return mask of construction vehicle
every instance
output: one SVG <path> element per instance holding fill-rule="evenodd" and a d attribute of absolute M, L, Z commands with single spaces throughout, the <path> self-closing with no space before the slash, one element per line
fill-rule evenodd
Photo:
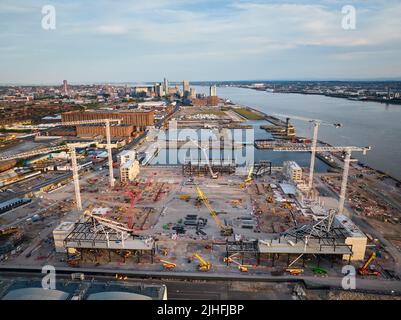
<path fill-rule="evenodd" d="M 312 267 L 311 269 L 313 273 L 321 275 L 325 275 L 327 274 L 327 270 L 324 269 L 319 267 Z"/>
<path fill-rule="evenodd" d="M 377 258 L 377 255 L 375 251 L 373 251 L 371 255 L 369 257 L 365 262 L 362 267 L 358 269 L 358 273 L 363 276 L 368 275 L 380 276 L 380 272 L 373 270 L 375 271 L 370 270 L 369 267 L 372 262 Z"/>
<path fill-rule="evenodd" d="M 286 201 L 287 202 L 283 202 L 281 205 L 282 208 L 287 209 L 291 209 L 292 208 L 291 203 L 290 203 Z"/>
<path fill-rule="evenodd" d="M 288 269 L 284 270 L 292 275 L 299 275 L 303 273 L 304 273 L 304 269 L 300 268 L 286 268 Z"/>
<path fill-rule="evenodd" d="M 168 270 L 170 270 L 174 269 L 177 265 L 175 263 L 165 260 L 161 260 L 159 261 L 163 263 L 163 267 Z"/>
<path fill-rule="evenodd" d="M 205 261 L 198 253 L 195 253 L 193 256 L 200 262 L 197 267 L 199 271 L 206 272 L 210 271 L 212 266 L 210 262 Z"/>
<path fill-rule="evenodd" d="M 249 185 L 253 180 L 253 172 L 254 168 L 255 167 L 251 166 L 248 172 L 248 174 L 244 181 L 240 184 L 240 188 L 244 189 L 245 188 L 249 186 Z"/>
<path fill-rule="evenodd" d="M 189 196 L 191 195 L 183 194 L 179 196 L 180 200 L 187 202 L 189 201 L 191 197 Z"/>
<path fill-rule="evenodd" d="M 253 267 L 250 265 L 246 265 L 242 264 L 235 260 L 237 257 L 238 253 L 236 253 L 228 257 L 226 257 L 222 260 L 227 264 L 232 263 L 236 264 L 238 266 L 238 270 L 241 272 L 247 272 L 249 271 L 249 267 Z"/>
<path fill-rule="evenodd" d="M 233 228 L 229 226 L 224 225 L 220 219 L 217 215 L 216 211 L 213 210 L 210 205 L 209 201 L 202 191 L 199 187 L 200 186 L 196 186 L 196 191 L 200 200 L 202 200 L 205 205 L 218 226 L 219 226 L 221 235 L 224 236 L 231 236 L 233 233 Z"/>

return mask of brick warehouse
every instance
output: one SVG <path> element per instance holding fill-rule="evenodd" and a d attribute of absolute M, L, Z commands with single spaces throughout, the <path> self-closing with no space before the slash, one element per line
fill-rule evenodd
<path fill-rule="evenodd" d="M 105 134 L 105 126 L 97 125 L 80 125 L 82 126 L 77 126 L 76 129 L 77 136 L 87 136 L 100 135 L 104 136 Z M 111 125 L 110 128 L 110 133 L 112 137 L 127 138 L 131 137 L 134 131 L 134 126 L 130 125 Z"/>
<path fill-rule="evenodd" d="M 72 112 L 62 113 L 62 122 L 77 121 L 87 120 L 106 119 L 122 119 L 122 124 L 135 126 L 134 127 L 139 130 L 142 131 L 148 126 L 154 125 L 154 112 L 152 111 L 141 112 L 135 111 L 87 111 L 85 112 L 76 111 Z"/>
<path fill-rule="evenodd" d="M 78 111 L 68 112 L 62 114 L 62 122 L 104 119 L 122 119 L 121 125 L 115 125 L 111 126 L 111 137 L 130 137 L 136 131 L 143 131 L 147 128 L 145 127 L 154 125 L 154 112 L 152 111 L 141 112 L 135 111 L 87 111 L 85 112 Z M 104 127 L 100 125 L 84 125 L 80 126 L 77 126 L 77 135 L 100 134 L 104 134 Z"/>

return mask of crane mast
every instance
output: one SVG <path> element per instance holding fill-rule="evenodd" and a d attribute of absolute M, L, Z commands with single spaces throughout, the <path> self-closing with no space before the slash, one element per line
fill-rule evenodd
<path fill-rule="evenodd" d="M 344 210 L 345 198 L 349 171 L 351 159 L 351 152 L 361 152 L 365 155 L 369 151 L 371 150 L 371 147 L 363 147 L 347 146 L 343 147 L 339 146 L 329 147 L 317 147 L 315 148 L 302 145 L 300 146 L 276 147 L 272 147 L 273 151 L 288 152 L 305 152 L 312 151 L 312 148 L 316 152 L 345 152 L 345 156 L 344 163 L 342 180 L 339 200 L 338 211 L 339 214 L 342 214 Z"/>
<path fill-rule="evenodd" d="M 73 126 L 85 124 L 94 124 L 103 123 L 105 124 L 106 136 L 107 148 L 108 156 L 109 178 L 110 188 L 114 188 L 114 179 L 113 166 L 111 140 L 110 125 L 112 122 L 116 122 L 117 124 L 121 124 L 122 119 L 97 119 L 93 120 L 87 120 L 75 121 L 69 122 L 69 121 L 58 123 L 52 124 L 55 126 Z"/>

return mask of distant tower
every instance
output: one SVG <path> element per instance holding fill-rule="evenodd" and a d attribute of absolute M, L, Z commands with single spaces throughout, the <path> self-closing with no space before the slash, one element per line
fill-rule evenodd
<path fill-rule="evenodd" d="M 210 96 L 217 96 L 217 89 L 216 85 L 212 85 L 211 87 L 210 85 Z"/>
<path fill-rule="evenodd" d="M 187 96 L 190 90 L 190 85 L 188 80 L 183 80 L 183 93 L 184 97 L 186 94 Z"/>
<path fill-rule="evenodd" d="M 196 93 L 195 88 L 190 88 L 190 97 L 191 99 L 195 99 L 196 97 Z"/>
<path fill-rule="evenodd" d="M 167 96 L 169 91 L 168 88 L 169 88 L 168 81 L 166 78 L 164 78 L 163 85 L 164 94 Z"/>
<path fill-rule="evenodd" d="M 63 80 L 63 90 L 64 94 L 68 94 L 68 85 L 67 80 Z"/>

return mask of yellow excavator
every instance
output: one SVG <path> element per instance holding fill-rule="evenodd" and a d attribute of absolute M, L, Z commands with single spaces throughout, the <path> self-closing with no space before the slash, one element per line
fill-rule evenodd
<path fill-rule="evenodd" d="M 200 186 L 196 186 L 196 191 L 200 200 L 204 203 L 210 213 L 210 214 L 214 219 L 217 225 L 219 226 L 221 235 L 224 236 L 231 236 L 233 233 L 233 228 L 229 226 L 224 225 L 220 219 L 217 215 L 216 211 L 214 211 L 210 205 L 209 201 L 202 191 L 199 187 Z"/>
<path fill-rule="evenodd" d="M 200 263 L 198 265 L 198 270 L 201 271 L 206 272 L 211 270 L 211 266 L 212 266 L 210 262 L 205 261 L 198 253 L 196 253 L 193 255 Z"/>

